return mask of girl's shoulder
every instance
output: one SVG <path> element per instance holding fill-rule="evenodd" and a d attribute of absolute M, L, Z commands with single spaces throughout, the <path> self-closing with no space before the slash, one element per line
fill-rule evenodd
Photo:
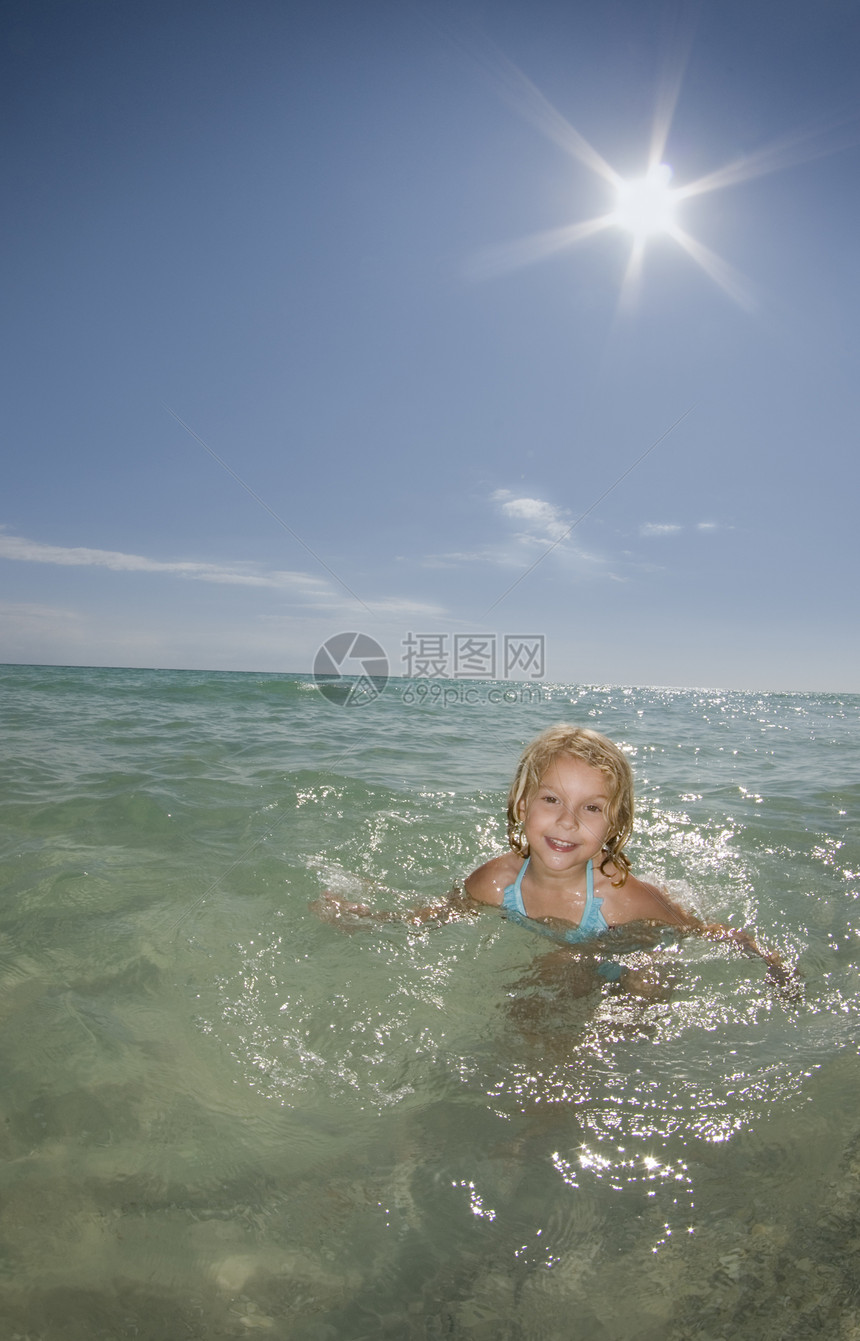
<path fill-rule="evenodd" d="M 501 905 L 506 887 L 514 882 L 523 864 L 523 858 L 511 851 L 488 861 L 471 873 L 465 881 L 465 889 L 472 899 L 486 904 Z"/>
<path fill-rule="evenodd" d="M 678 904 L 674 902 L 668 894 L 656 886 L 629 875 L 622 886 L 614 886 L 609 882 L 617 877 L 616 867 L 609 863 L 599 891 L 604 900 L 603 913 L 610 925 L 620 925 L 625 923 L 645 920 L 689 928 L 697 925 L 697 919 Z"/>

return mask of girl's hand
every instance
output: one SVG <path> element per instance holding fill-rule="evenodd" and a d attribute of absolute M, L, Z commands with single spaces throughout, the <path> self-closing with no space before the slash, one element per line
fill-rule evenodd
<path fill-rule="evenodd" d="M 309 908 L 321 921 L 336 925 L 348 925 L 353 924 L 360 920 L 374 916 L 373 910 L 366 904 L 351 902 L 340 898 L 326 891 L 318 899 L 309 903 Z"/>
<path fill-rule="evenodd" d="M 766 977 L 782 999 L 788 1003 L 795 1003 L 802 999 L 804 992 L 803 984 L 804 976 L 798 967 L 786 964 L 776 954 L 765 956 L 768 964 Z"/>

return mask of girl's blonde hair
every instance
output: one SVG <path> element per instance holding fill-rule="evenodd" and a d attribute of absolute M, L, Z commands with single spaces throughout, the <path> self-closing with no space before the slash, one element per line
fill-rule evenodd
<path fill-rule="evenodd" d="M 508 836 L 512 849 L 524 856 L 528 854 L 518 810 L 522 801 L 526 809 L 538 791 L 541 780 L 558 757 L 566 754 L 602 771 L 609 784 L 610 794 L 606 810 L 609 832 L 604 847 L 606 852 L 599 868 L 604 875 L 607 863 L 612 861 L 620 876 L 612 885 L 623 885 L 630 871 L 630 862 L 622 849 L 632 834 L 634 806 L 634 788 L 632 770 L 626 757 L 614 743 L 591 729 L 559 724 L 544 731 L 526 747 L 521 757 L 509 792 L 507 812 Z"/>

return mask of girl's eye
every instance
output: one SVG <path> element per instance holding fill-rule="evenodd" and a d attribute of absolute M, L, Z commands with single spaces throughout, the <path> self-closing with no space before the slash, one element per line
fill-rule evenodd
<path fill-rule="evenodd" d="M 594 813 L 600 814 L 602 813 L 602 809 L 600 805 L 592 803 L 586 806 L 587 810 Z"/>

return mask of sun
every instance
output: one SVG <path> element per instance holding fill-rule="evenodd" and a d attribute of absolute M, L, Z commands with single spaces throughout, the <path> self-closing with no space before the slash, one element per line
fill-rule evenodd
<path fill-rule="evenodd" d="M 677 203 L 677 193 L 671 188 L 672 170 L 668 164 L 660 163 L 650 169 L 644 177 L 636 180 L 620 182 L 617 188 L 616 205 L 612 223 L 632 234 L 635 240 L 640 242 L 664 234 L 671 234 L 675 226 L 675 210 Z"/>
<path fill-rule="evenodd" d="M 672 186 L 673 170 L 663 159 L 681 83 L 684 61 L 679 53 L 674 72 L 667 63 L 667 73 L 658 90 L 650 143 L 643 176 L 625 180 L 586 138 L 566 120 L 527 77 L 500 53 L 492 51 L 486 61 L 505 99 L 551 141 L 601 179 L 613 194 L 609 208 L 602 215 L 557 227 L 518 240 L 484 249 L 469 268 L 476 278 L 487 277 L 537 262 L 607 232 L 619 231 L 629 238 L 629 254 L 618 299 L 624 303 L 636 292 L 646 253 L 656 241 L 671 240 L 738 304 L 751 312 L 756 306 L 751 283 L 680 225 L 676 208 L 690 200 L 832 152 L 839 146 L 825 143 L 816 129 L 791 134 L 687 184 Z"/>

